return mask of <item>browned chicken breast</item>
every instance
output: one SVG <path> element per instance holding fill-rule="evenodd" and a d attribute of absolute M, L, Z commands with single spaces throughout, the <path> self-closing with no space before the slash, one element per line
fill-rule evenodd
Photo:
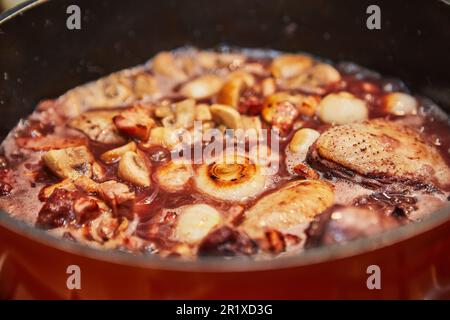
<path fill-rule="evenodd" d="M 420 188 L 431 186 L 441 189 L 446 189 L 450 187 L 450 170 L 437 149 L 423 139 L 419 133 L 395 122 L 381 119 L 375 119 L 362 122 L 354 123 L 333 127 L 322 134 L 312 148 L 310 156 L 311 162 L 319 167 L 331 169 L 337 175 L 369 185 L 376 186 L 398 182 L 402 182 Z"/>

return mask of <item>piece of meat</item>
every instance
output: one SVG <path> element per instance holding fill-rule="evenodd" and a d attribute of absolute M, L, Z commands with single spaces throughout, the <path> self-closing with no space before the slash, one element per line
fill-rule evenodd
<path fill-rule="evenodd" d="M 274 229 L 280 231 L 287 229 L 309 222 L 318 214 L 322 212 L 333 204 L 334 196 L 333 187 L 326 182 L 317 180 L 302 180 L 288 183 L 282 188 L 261 198 L 252 207 L 247 210 L 241 227 L 252 239 L 257 239 L 263 237 L 265 231 Z"/>
<path fill-rule="evenodd" d="M 426 142 L 419 133 L 400 124 L 381 119 L 376 119 L 362 122 L 333 127 L 323 133 L 312 147 L 308 160 L 319 169 L 327 171 L 335 175 L 373 187 L 399 182 L 413 186 L 417 189 L 428 187 L 436 187 L 440 189 L 448 189 L 450 185 L 450 169 L 436 148 Z"/>
<path fill-rule="evenodd" d="M 310 248 L 347 242 L 358 238 L 365 237 L 390 229 L 400 226 L 400 222 L 393 217 L 384 215 L 378 212 L 371 211 L 366 209 L 351 207 L 346 207 L 337 205 L 327 210 L 318 216 L 309 226 L 306 231 L 307 239 L 305 243 L 305 248 Z"/>
<path fill-rule="evenodd" d="M 111 144 L 120 144 L 125 142 L 125 139 L 119 134 L 118 130 L 113 121 L 114 117 L 120 114 L 117 110 L 108 111 L 100 110 L 101 111 L 96 110 L 83 113 L 78 117 L 74 119 L 69 122 L 69 127 L 79 130 L 92 140 L 102 143 Z"/>
<path fill-rule="evenodd" d="M 204 238 L 200 244 L 198 250 L 198 256 L 233 256 L 250 255 L 256 253 L 256 246 L 247 236 L 228 226 L 224 226 L 214 231 Z"/>
<path fill-rule="evenodd" d="M 50 229 L 65 226 L 70 223 L 76 223 L 77 225 L 81 225 L 93 219 L 100 214 L 100 210 L 98 204 L 94 198 L 86 196 L 76 190 L 72 191 L 64 189 L 56 189 L 51 195 L 40 211 L 36 223 L 39 228 Z"/>
<path fill-rule="evenodd" d="M 135 193 L 129 189 L 128 185 L 111 180 L 102 183 L 98 185 L 99 191 L 101 197 L 111 208 L 113 213 L 117 216 L 124 216 L 133 221 L 134 213 L 133 209 L 135 202 Z"/>

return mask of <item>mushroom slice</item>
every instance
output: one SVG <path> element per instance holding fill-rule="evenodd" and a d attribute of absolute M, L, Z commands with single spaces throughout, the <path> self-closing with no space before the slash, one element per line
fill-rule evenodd
<path fill-rule="evenodd" d="M 137 149 L 136 143 L 133 141 L 120 147 L 104 152 L 100 157 L 100 158 L 104 163 L 109 164 L 115 163 L 120 160 L 123 155 L 124 154 L 129 151 L 135 152 Z"/>
<path fill-rule="evenodd" d="M 223 82 L 222 78 L 214 75 L 204 75 L 184 84 L 180 90 L 180 92 L 183 96 L 194 99 L 204 99 L 210 97 L 219 92 L 220 89 L 222 88 Z"/>
<path fill-rule="evenodd" d="M 155 121 L 149 116 L 149 111 L 142 107 L 138 106 L 126 110 L 117 115 L 113 119 L 114 123 L 120 132 L 125 134 L 129 136 L 137 138 L 141 140 L 147 140 L 150 132 L 151 128 L 155 126 Z"/>
<path fill-rule="evenodd" d="M 116 127 L 113 122 L 114 117 L 120 113 L 117 111 L 89 111 L 84 113 L 77 118 L 70 121 L 69 126 L 79 130 L 86 134 L 91 140 L 96 141 L 101 143 L 112 144 L 117 144 L 124 143 L 125 139 L 120 135 Z"/>
<path fill-rule="evenodd" d="M 304 163 L 307 157 L 309 149 L 319 137 L 320 133 L 313 129 L 307 128 L 303 128 L 298 130 L 294 135 L 285 151 L 286 156 L 285 161 L 287 169 L 289 173 L 297 175 L 311 179 L 318 179 L 318 174 L 314 170 Z"/>
<path fill-rule="evenodd" d="M 75 179 L 83 175 L 90 177 L 92 176 L 92 165 L 94 162 L 93 156 L 85 146 L 78 147 L 74 147 L 57 150 L 52 150 L 45 153 L 42 157 L 45 164 L 54 174 L 63 179 L 68 178 Z"/>
<path fill-rule="evenodd" d="M 286 79 L 294 77 L 299 75 L 304 72 L 313 65 L 314 60 L 310 56 L 303 55 L 283 54 L 273 59 L 272 63 L 270 68 L 273 75 L 277 78 Z"/>
<path fill-rule="evenodd" d="M 189 205 L 179 208 L 178 207 L 179 216 L 177 219 L 174 231 L 174 239 L 180 242 L 191 244 L 197 244 L 216 227 L 222 223 L 223 219 L 221 214 L 217 210 L 210 206 L 205 204 L 197 204 L 193 205 Z"/>
<path fill-rule="evenodd" d="M 237 109 L 239 102 L 242 91 L 247 87 L 250 87 L 254 85 L 255 81 L 254 77 L 250 74 L 242 71 L 235 71 L 229 75 L 228 80 L 227 80 L 218 94 L 217 101 L 218 103 L 232 106 Z"/>
<path fill-rule="evenodd" d="M 144 159 L 137 153 L 128 150 L 125 154 L 123 154 L 118 166 L 118 176 L 122 179 L 140 187 L 149 187 L 151 184 L 150 176 L 150 172 L 146 164 Z"/>
<path fill-rule="evenodd" d="M 226 126 L 226 128 L 234 129 L 243 128 L 243 125 L 240 113 L 237 110 L 230 106 L 219 104 L 213 104 L 210 108 L 211 113 L 215 122 L 222 124 Z"/>
<path fill-rule="evenodd" d="M 179 162 L 172 161 L 162 166 L 158 167 L 156 174 L 156 178 L 158 182 L 160 187 L 169 192 L 175 192 L 183 190 L 186 185 L 192 176 L 193 172 L 191 165 Z"/>
<path fill-rule="evenodd" d="M 246 157 L 238 155 L 228 155 L 224 157 L 218 157 L 198 167 L 194 176 L 195 185 L 198 190 L 208 195 L 218 199 L 229 201 L 238 201 L 243 202 L 262 193 L 265 189 L 268 178 L 263 167 L 252 160 Z"/>
<path fill-rule="evenodd" d="M 262 236 L 267 229 L 275 229 L 281 231 L 309 222 L 318 214 L 325 210 L 333 204 L 334 198 L 333 186 L 323 181 L 317 180 L 303 180 L 289 183 L 281 189 L 274 192 L 262 198 L 246 212 L 244 220 L 242 224 L 242 228 L 251 238 L 258 238 Z"/>
<path fill-rule="evenodd" d="M 176 59 L 171 52 L 162 52 L 155 56 L 152 62 L 152 68 L 156 73 L 172 79 L 178 82 L 185 81 L 187 77 L 183 70 L 178 64 Z"/>

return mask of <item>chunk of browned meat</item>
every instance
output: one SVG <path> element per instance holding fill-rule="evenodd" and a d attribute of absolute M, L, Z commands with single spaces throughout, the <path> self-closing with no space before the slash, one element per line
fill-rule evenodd
<path fill-rule="evenodd" d="M 81 225 L 95 218 L 100 214 L 100 210 L 98 204 L 94 198 L 87 196 L 76 190 L 68 190 L 61 188 L 54 191 L 44 205 L 40 211 L 35 225 L 45 229 L 50 229 L 68 225 L 70 223 L 76 223 L 77 225 Z"/>
<path fill-rule="evenodd" d="M 400 124 L 390 121 L 378 119 L 333 127 L 322 134 L 311 149 L 309 160 L 320 169 L 327 169 L 336 175 L 369 185 L 375 185 L 383 183 L 403 182 L 416 187 L 433 186 L 444 189 L 450 187 L 450 170 L 437 149 L 425 141 L 419 133 Z"/>
<path fill-rule="evenodd" d="M 347 242 L 359 238 L 368 236 L 379 233 L 385 230 L 391 229 L 399 226 L 400 224 L 395 218 L 381 214 L 381 213 L 364 209 L 352 207 L 334 206 L 320 215 L 311 223 L 306 231 L 307 237 L 305 245 L 306 248 L 318 247 L 324 245 L 328 245 Z"/>
<path fill-rule="evenodd" d="M 155 121 L 149 116 L 149 111 L 142 107 L 137 106 L 130 109 L 126 110 L 122 112 L 118 115 L 114 116 L 113 120 L 115 125 L 120 132 L 126 135 L 140 139 L 144 141 L 148 139 L 151 128 L 155 126 Z"/>
<path fill-rule="evenodd" d="M 203 256 L 234 256 L 255 254 L 256 250 L 256 244 L 251 241 L 247 236 L 228 226 L 224 226 L 210 233 L 200 244 L 198 251 L 198 255 Z"/>
<path fill-rule="evenodd" d="M 132 220 L 134 214 L 133 210 L 135 201 L 135 193 L 131 191 L 127 185 L 111 180 L 102 183 L 98 185 L 99 192 L 101 197 L 111 208 L 114 214 L 120 216 L 124 216 Z"/>
<path fill-rule="evenodd" d="M 119 133 L 113 121 L 114 117 L 120 113 L 117 111 L 104 111 L 102 110 L 98 111 L 96 110 L 83 113 L 78 117 L 74 119 L 69 122 L 69 126 L 75 129 L 82 131 L 88 137 L 92 140 L 97 142 L 109 144 L 119 144 L 125 142 L 125 140 Z"/>

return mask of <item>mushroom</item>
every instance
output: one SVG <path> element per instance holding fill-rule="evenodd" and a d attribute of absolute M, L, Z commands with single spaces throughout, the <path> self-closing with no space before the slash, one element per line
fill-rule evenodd
<path fill-rule="evenodd" d="M 94 159 L 92 155 L 89 151 L 86 146 L 82 146 L 78 147 L 74 147 L 57 150 L 52 150 L 45 153 L 42 157 L 45 164 L 54 174 L 63 179 L 69 178 L 71 179 L 75 179 L 80 176 L 84 175 L 90 177 L 92 176 L 92 164 L 94 163 Z"/>
<path fill-rule="evenodd" d="M 132 141 L 120 147 L 112 149 L 103 153 L 100 157 L 100 158 L 103 162 L 107 164 L 111 164 L 116 162 L 120 160 L 123 155 L 124 154 L 129 151 L 136 151 L 137 149 L 136 142 Z"/>
<path fill-rule="evenodd" d="M 189 128 L 193 126 L 193 123 L 195 119 L 195 107 L 196 103 L 195 100 L 191 99 L 186 99 L 175 104 L 175 116 L 176 114 L 175 126 L 178 128 Z"/>
<path fill-rule="evenodd" d="M 243 126 L 241 116 L 239 112 L 231 106 L 220 104 L 214 104 L 210 106 L 210 110 L 214 120 L 218 123 L 226 126 L 226 128 L 235 129 L 242 128 Z"/>
<path fill-rule="evenodd" d="M 197 190 L 215 198 L 220 200 L 245 202 L 249 199 L 258 195 L 264 191 L 266 186 L 266 182 L 268 178 L 262 166 L 252 159 L 239 155 L 223 155 L 212 159 L 198 167 L 194 176 L 194 180 Z"/>
<path fill-rule="evenodd" d="M 242 71 L 235 71 L 229 75 L 227 80 L 218 94 L 217 99 L 218 103 L 232 106 L 237 109 L 239 102 L 241 93 L 246 87 L 250 87 L 254 85 L 255 81 L 254 77 L 250 74 Z"/>
<path fill-rule="evenodd" d="M 164 103 L 155 108 L 155 110 L 154 115 L 159 118 L 164 118 L 170 116 L 174 115 L 173 114 L 171 107 L 168 104 Z"/>
<path fill-rule="evenodd" d="M 308 128 L 304 128 L 297 131 L 292 138 L 290 143 L 289 144 L 289 150 L 295 153 L 304 153 L 306 158 L 306 154 L 310 146 L 317 140 L 320 135 L 321 134 L 317 131 L 313 129 Z"/>
<path fill-rule="evenodd" d="M 261 132 L 262 128 L 262 124 L 259 116 L 241 116 L 242 121 L 242 125 L 245 130 L 255 130 L 256 132 L 257 133 Z"/>
<path fill-rule="evenodd" d="M 147 148 L 155 145 L 159 145 L 169 149 L 172 149 L 177 146 L 180 142 L 179 132 L 173 128 L 169 127 L 156 127 L 151 130 L 149 140 L 143 144 L 142 143 L 142 147 Z"/>
<path fill-rule="evenodd" d="M 195 109 L 195 120 L 202 121 L 208 121 L 212 120 L 212 114 L 211 114 L 209 105 L 205 104 L 198 104 Z"/>
<path fill-rule="evenodd" d="M 294 77 L 304 72 L 313 65 L 313 60 L 310 56 L 303 55 L 283 54 L 273 59 L 272 63 L 270 68 L 272 73 L 276 78 L 280 79 L 286 79 Z"/>
<path fill-rule="evenodd" d="M 208 75 L 204 75 L 199 77 L 184 84 L 180 90 L 180 92 L 183 96 L 194 99 L 204 99 L 212 96 L 219 92 L 223 85 L 223 81 L 220 77 L 210 74 Z"/>
<path fill-rule="evenodd" d="M 124 180 L 140 187 L 149 187 L 151 184 L 150 176 L 150 172 L 146 165 L 145 161 L 137 152 L 128 151 L 123 154 L 118 166 L 118 176 Z"/>
<path fill-rule="evenodd" d="M 261 85 L 263 96 L 267 96 L 271 95 L 275 93 L 277 88 L 276 87 L 276 83 L 274 79 L 270 77 L 271 78 L 266 78 L 262 81 Z"/>

